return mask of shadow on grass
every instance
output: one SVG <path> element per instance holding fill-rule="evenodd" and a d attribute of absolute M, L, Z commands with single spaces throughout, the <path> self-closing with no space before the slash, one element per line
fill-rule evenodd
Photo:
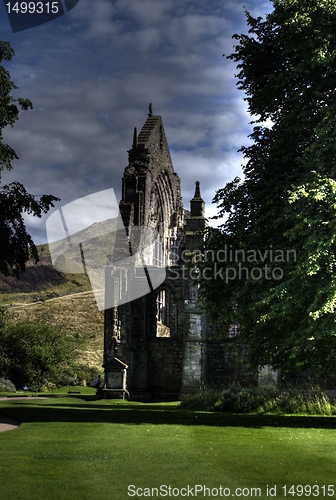
<path fill-rule="evenodd" d="M 31 401 L 11 401 L 9 405 L 3 403 L 0 407 L 0 412 L 11 416 L 23 423 L 61 422 L 80 423 L 106 423 L 136 425 L 146 424 L 169 425 L 236 427 L 260 428 L 265 427 L 312 428 L 336 429 L 336 417 L 313 416 L 251 415 L 240 415 L 232 414 L 199 412 L 181 409 L 178 404 L 146 404 L 108 400 L 97 400 L 86 397 L 79 397 L 75 400 L 74 398 L 59 400 L 50 399 L 42 401 L 35 400 Z"/>

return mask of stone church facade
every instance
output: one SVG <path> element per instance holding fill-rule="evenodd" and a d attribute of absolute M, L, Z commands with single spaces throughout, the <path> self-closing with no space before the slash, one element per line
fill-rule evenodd
<path fill-rule="evenodd" d="M 195 194 L 190 203 L 190 212 L 183 209 L 179 177 L 174 170 L 161 117 L 154 115 L 150 104 L 148 117 L 139 134 L 134 129 L 133 144 L 128 153 L 129 161 L 122 178 L 122 198 L 120 204 L 120 212 L 126 229 L 130 254 L 139 255 L 133 280 L 135 288 L 147 287 L 149 292 L 137 299 L 105 310 L 104 346 L 105 394 L 112 394 L 122 387 L 133 398 L 145 400 L 154 399 L 176 399 L 179 395 L 191 392 L 203 386 L 220 386 L 237 380 L 250 384 L 257 383 L 257 374 L 240 365 L 235 355 L 229 351 L 234 338 L 216 339 L 213 328 L 198 303 L 198 287 L 188 274 L 184 257 L 201 247 L 202 241 L 199 232 L 205 228 L 207 223 L 204 213 L 205 204 L 201 196 L 200 185 L 196 181 Z M 148 270 L 166 270 L 166 277 L 159 287 L 153 288 L 148 277 Z M 112 281 L 118 290 L 122 283 L 123 275 L 114 276 L 111 270 Z"/>

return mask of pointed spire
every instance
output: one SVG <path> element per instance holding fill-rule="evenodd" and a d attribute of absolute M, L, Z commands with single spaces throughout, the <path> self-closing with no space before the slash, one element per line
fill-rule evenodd
<path fill-rule="evenodd" d="M 138 139 L 137 134 L 137 129 L 136 127 L 134 128 L 133 141 L 132 148 L 135 149 L 137 148 Z"/>
<path fill-rule="evenodd" d="M 195 186 L 195 190 L 194 199 L 197 198 L 201 198 L 200 189 L 200 182 L 198 181 L 196 181 Z"/>
<path fill-rule="evenodd" d="M 152 103 L 149 103 L 149 110 L 148 117 L 152 117 L 153 115 L 153 108 Z"/>
<path fill-rule="evenodd" d="M 194 197 L 190 201 L 190 215 L 186 219 L 186 230 L 185 243 L 187 251 L 195 252 L 195 250 L 203 248 L 204 244 L 203 237 L 202 233 L 207 226 L 207 221 L 205 217 L 205 202 L 201 197 L 200 186 L 200 182 L 196 180 L 195 192 Z"/>
<path fill-rule="evenodd" d="M 204 201 L 201 197 L 200 188 L 200 182 L 196 181 L 194 197 L 190 201 L 191 212 L 191 216 L 204 217 L 205 202 Z"/>

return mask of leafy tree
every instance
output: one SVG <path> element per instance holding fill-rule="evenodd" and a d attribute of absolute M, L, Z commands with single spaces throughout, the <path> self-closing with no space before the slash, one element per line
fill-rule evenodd
<path fill-rule="evenodd" d="M 272 0 L 274 10 L 264 18 L 254 18 L 246 11 L 249 34 L 233 35 L 237 42 L 233 54 L 227 56 L 238 64 L 238 88 L 245 91 L 250 114 L 255 116 L 251 145 L 240 149 L 247 160 L 243 180 L 236 178 L 216 193 L 214 200 L 219 209 L 218 218 L 229 215 L 219 230 L 209 230 L 206 238 L 204 257 L 197 263 L 206 306 L 226 330 L 233 323 L 240 323 L 242 331 L 241 340 L 248 345 L 249 361 L 255 365 L 271 365 L 276 368 L 316 369 L 326 373 L 335 370 L 336 352 L 336 260 L 336 0 Z"/>
<path fill-rule="evenodd" d="M 30 321 L 21 319 L 14 322 L 8 320 L 5 313 L 1 310 L 0 339 L 0 372 L 8 377 L 18 387 L 28 386 L 32 389 L 39 389 L 46 381 L 56 384 L 63 384 L 66 379 L 73 376 L 75 368 L 74 364 L 76 356 L 75 350 L 78 346 L 78 340 L 66 334 L 61 325 L 49 322 L 47 318 L 41 317 Z"/>
<path fill-rule="evenodd" d="M 23 185 L 18 182 L 13 182 L 8 185 L 0 185 L 0 231 L 1 235 L 0 244 L 0 272 L 7 275 L 12 271 L 14 275 L 18 275 L 25 270 L 25 263 L 31 256 L 37 263 L 38 259 L 38 253 L 31 236 L 27 233 L 23 218 L 23 212 L 39 217 L 50 209 L 58 198 L 51 195 L 43 195 L 38 199 L 27 192 Z M 12 170 L 11 162 L 18 157 L 13 149 L 3 142 L 2 130 L 8 125 L 13 126 L 19 116 L 19 109 L 17 104 L 24 110 L 33 109 L 30 100 L 21 98 L 15 99 L 10 93 L 17 88 L 11 80 L 8 72 L 1 63 L 11 61 L 14 53 L 9 43 L 0 41 L 0 184 L 1 184 L 1 174 L 4 169 Z"/>

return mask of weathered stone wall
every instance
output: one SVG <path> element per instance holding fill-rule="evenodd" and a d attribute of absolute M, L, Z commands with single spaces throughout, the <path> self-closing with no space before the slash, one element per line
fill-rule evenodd
<path fill-rule="evenodd" d="M 170 266 L 169 249 L 174 243 L 183 227 L 184 221 L 184 214 L 180 188 L 180 179 L 174 171 L 161 117 L 150 115 L 138 136 L 135 132 L 133 146 L 129 152 L 129 164 L 125 169 L 123 179 L 123 194 L 120 206 L 120 210 L 131 239 L 138 226 L 146 229 L 141 232 L 140 246 L 142 250 L 142 261 L 138 260 L 137 265 L 157 265 L 157 262 L 153 261 L 155 240 L 159 241 L 162 246 L 161 264 Z"/>
<path fill-rule="evenodd" d="M 149 394 L 153 397 L 163 395 L 167 396 L 171 395 L 177 398 L 181 389 L 183 350 L 183 342 L 181 339 L 161 338 L 154 338 L 148 345 L 149 359 Z"/>
<path fill-rule="evenodd" d="M 191 286 L 190 280 L 188 283 L 189 287 L 188 294 L 186 297 L 184 310 L 187 329 L 184 339 L 184 346 L 183 369 L 181 393 L 183 394 L 197 390 L 200 387 L 205 383 L 206 348 L 205 339 L 206 341 L 206 332 L 207 326 L 206 317 L 200 308 L 197 299 L 197 287 Z"/>
<path fill-rule="evenodd" d="M 233 383 L 238 383 L 244 386 L 257 385 L 258 381 L 258 374 L 256 369 L 252 369 L 248 365 L 244 364 L 240 361 L 242 354 L 242 349 L 238 352 L 233 349 L 235 340 L 233 339 L 221 340 L 207 340 L 207 357 L 206 380 L 206 385 L 213 387 L 220 387 L 227 386 Z"/>

